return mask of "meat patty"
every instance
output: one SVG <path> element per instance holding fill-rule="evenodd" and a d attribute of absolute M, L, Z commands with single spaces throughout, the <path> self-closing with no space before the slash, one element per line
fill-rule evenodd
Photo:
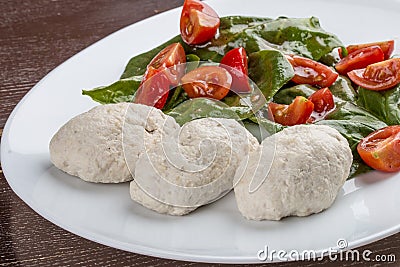
<path fill-rule="evenodd" d="M 135 168 L 135 180 L 131 182 L 130 189 L 132 199 L 146 207 L 160 213 L 164 213 L 172 215 L 181 215 L 186 214 L 200 206 L 207 204 L 223 196 L 232 189 L 234 175 L 241 159 L 247 157 L 250 151 L 254 151 L 259 145 L 257 140 L 241 125 L 237 121 L 230 119 L 203 118 L 189 122 L 182 126 L 181 130 L 172 135 L 159 146 L 155 146 L 140 156 Z"/>
<path fill-rule="evenodd" d="M 146 144 L 158 144 L 163 136 L 175 131 L 180 128 L 173 118 L 166 115 L 157 109 L 143 105 L 126 103 L 97 106 L 86 112 L 75 117 L 62 126 L 52 139 L 49 146 L 51 161 L 58 168 L 69 174 L 77 176 L 86 181 L 100 183 L 116 183 L 129 181 L 133 179 L 125 160 L 129 160 L 129 166 L 135 166 L 137 160 L 144 150 Z M 125 159 L 124 149 L 130 152 Z"/>
<path fill-rule="evenodd" d="M 250 154 L 249 161 L 243 160 L 238 168 L 235 179 L 239 181 L 234 190 L 238 208 L 245 218 L 255 220 L 278 220 L 287 216 L 305 216 L 319 212 L 331 206 L 349 174 L 352 162 L 352 152 L 346 139 L 336 130 L 328 126 L 316 125 L 297 125 L 283 130 L 265 139 L 261 144 L 258 150 Z"/>

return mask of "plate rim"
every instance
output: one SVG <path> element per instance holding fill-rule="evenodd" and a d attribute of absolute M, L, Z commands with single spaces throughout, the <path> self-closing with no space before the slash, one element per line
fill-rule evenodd
<path fill-rule="evenodd" d="M 174 12 L 183 7 L 177 7 L 159 13 L 123 27 L 109 34 L 86 47 L 70 57 L 54 68 L 38 81 L 23 97 L 15 106 L 6 121 L 2 134 L 0 142 L 0 159 L 4 177 L 14 194 L 15 194 L 36 213 L 48 221 L 65 230 L 71 233 L 96 243 L 109 247 L 133 253 L 154 257 L 160 257 L 164 259 L 210 263 L 216 263 L 241 264 L 246 263 L 250 264 L 255 263 L 260 264 L 282 262 L 286 262 L 289 260 L 281 260 L 274 258 L 273 261 L 259 261 L 256 256 L 252 257 L 244 256 L 233 257 L 219 256 L 202 255 L 180 252 L 168 249 L 161 249 L 130 243 L 128 247 L 125 242 L 121 242 L 115 239 L 111 239 L 103 235 L 101 241 L 93 235 L 80 229 L 80 227 L 72 227 L 64 223 L 41 209 L 30 198 L 22 197 L 20 192 L 12 181 L 8 176 L 8 162 L 4 159 L 11 152 L 7 150 L 9 146 L 9 135 L 11 126 L 17 113 L 26 100 L 39 88 L 42 83 L 49 79 L 63 66 L 72 60 L 98 44 L 100 42 L 126 30 L 133 25 L 139 25 L 158 16 Z M 395 226 L 391 227 L 355 241 L 349 242 L 346 250 L 354 249 L 377 241 L 400 232 L 400 222 Z M 324 250 L 324 249 L 315 250 L 318 258 Z M 353 179 L 357 180 L 358 176 Z"/>

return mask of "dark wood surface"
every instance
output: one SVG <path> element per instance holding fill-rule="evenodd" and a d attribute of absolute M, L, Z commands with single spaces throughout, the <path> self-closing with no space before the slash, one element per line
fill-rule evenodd
<path fill-rule="evenodd" d="M 125 26 L 164 11 L 181 5 L 183 0 L 86 0 L 81 1 L 67 0 L 0 0 L 0 135 L 10 113 L 15 106 L 32 87 L 51 70 L 70 57 L 96 41 Z M 126 252 L 104 246 L 84 239 L 68 232 L 52 224 L 35 213 L 14 194 L 8 185 L 0 168 L 0 266 L 179 266 L 200 265 L 195 263 L 166 260 Z M 374 254 L 395 254 L 397 261 L 391 264 L 400 265 L 400 233 L 361 248 L 371 250 Z M 331 262 L 326 258 L 323 262 L 302 262 L 278 264 L 272 266 L 308 266 L 317 265 L 340 266 L 386 266 L 388 263 L 366 262 Z"/>

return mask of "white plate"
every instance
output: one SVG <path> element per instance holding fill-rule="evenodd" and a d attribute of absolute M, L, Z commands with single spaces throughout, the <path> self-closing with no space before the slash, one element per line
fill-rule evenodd
<path fill-rule="evenodd" d="M 81 96 L 81 89 L 107 84 L 117 79 L 130 57 L 155 46 L 177 34 L 180 9 L 175 9 L 125 28 L 96 43 L 65 62 L 41 80 L 17 106 L 10 117 L 3 132 L 1 147 L 2 168 L 9 183 L 18 196 L 43 217 L 69 231 L 93 241 L 117 248 L 147 255 L 191 261 L 242 263 L 258 262 L 256 253 L 266 245 L 271 249 L 287 251 L 313 249 L 319 251 L 336 246 L 337 239 L 344 238 L 352 249 L 398 232 L 400 228 L 400 175 L 372 173 L 347 182 L 333 206 L 325 212 L 305 218 L 289 218 L 279 222 L 257 222 L 245 220 L 238 211 L 232 194 L 185 217 L 174 217 L 157 214 L 131 202 L 128 191 L 128 184 L 112 185 L 100 185 L 88 183 L 67 175 L 56 169 L 49 161 L 48 142 L 57 129 L 69 119 L 95 105 L 88 97 Z M 293 17 L 318 16 L 324 29 L 337 34 L 345 44 L 397 38 L 400 21 L 400 3 L 396 1 L 350 1 L 293 0 L 263 1 L 218 0 L 209 2 L 221 16 L 234 14 L 276 17 L 282 15 Z"/>

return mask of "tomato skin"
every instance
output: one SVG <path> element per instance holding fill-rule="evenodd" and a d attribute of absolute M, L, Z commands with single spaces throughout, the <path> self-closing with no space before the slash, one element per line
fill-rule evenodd
<path fill-rule="evenodd" d="M 145 76 L 140 85 L 135 95 L 134 103 L 152 106 L 159 109 L 163 108 L 167 100 L 170 88 L 170 82 L 164 70 L 160 69 L 156 69 L 150 66 L 147 71 Z"/>
<path fill-rule="evenodd" d="M 268 106 L 270 117 L 276 122 L 283 125 L 287 126 L 291 126 L 306 123 L 309 119 L 314 109 L 314 105 L 311 101 L 306 98 L 301 96 L 297 96 L 293 102 L 289 105 L 279 104 L 271 102 Z"/>
<path fill-rule="evenodd" d="M 218 14 L 209 6 L 205 3 L 197 0 L 185 0 L 182 11 L 180 21 L 180 30 L 182 38 L 187 44 L 192 45 L 202 44 L 207 42 L 211 40 L 215 35 L 218 29 L 220 24 L 220 20 Z"/>
<path fill-rule="evenodd" d="M 135 95 L 134 103 L 138 103 L 150 106 L 153 106 L 159 109 L 163 108 L 167 100 L 169 92 L 170 85 L 175 86 L 178 84 L 185 71 L 185 66 L 181 64 L 186 63 L 186 57 L 184 49 L 180 43 L 173 43 L 162 50 L 152 59 L 148 65 L 140 85 Z"/>
<path fill-rule="evenodd" d="M 400 58 L 394 58 L 387 60 L 370 65 L 366 67 L 368 68 L 354 70 L 348 73 L 348 77 L 356 84 L 366 89 L 377 91 L 380 91 L 388 89 L 400 83 Z"/>
<path fill-rule="evenodd" d="M 322 88 L 331 86 L 336 80 L 338 76 L 338 74 L 328 67 L 323 64 L 313 60 L 307 58 L 296 56 L 287 56 L 287 58 L 292 65 L 294 69 L 295 74 L 292 81 L 298 84 L 308 84 Z"/>
<path fill-rule="evenodd" d="M 227 52 L 220 62 L 220 66 L 228 70 L 232 77 L 232 85 L 231 90 L 237 93 L 249 93 L 251 90 L 248 80 L 248 63 L 246 51 L 243 47 L 238 47 Z"/>
<path fill-rule="evenodd" d="M 370 47 L 366 47 L 355 51 L 349 54 L 338 62 L 335 66 L 335 68 L 340 74 L 345 75 L 349 72 L 356 69 L 361 69 L 366 67 L 371 64 L 379 62 L 384 60 L 384 54 L 382 50 L 379 46 L 372 46 Z"/>
<path fill-rule="evenodd" d="M 314 105 L 314 111 L 318 113 L 325 113 L 330 111 L 331 110 L 335 107 L 334 100 L 333 96 L 329 88 L 322 88 L 324 89 L 320 89 L 314 93 L 308 98 Z"/>
<path fill-rule="evenodd" d="M 394 126 L 389 126 L 382 129 L 376 131 L 372 133 L 360 141 L 357 147 L 357 150 L 360 156 L 367 165 L 377 170 L 388 172 L 395 172 L 400 171 L 400 125 L 396 125 Z"/>
<path fill-rule="evenodd" d="M 385 60 L 389 59 L 391 55 L 394 50 L 394 40 L 390 40 L 386 41 L 379 42 L 360 44 L 346 46 L 348 47 L 346 48 L 349 54 L 350 53 L 351 53 L 357 50 L 359 50 L 368 47 L 375 46 L 379 46 L 382 50 L 384 54 L 384 58 Z"/>
<path fill-rule="evenodd" d="M 159 52 L 150 62 L 147 67 L 148 70 L 151 67 L 155 69 L 168 69 L 164 72 L 168 77 L 172 86 L 176 86 L 179 82 L 181 77 L 183 76 L 185 67 L 183 65 L 179 65 L 186 63 L 186 55 L 184 49 L 180 43 L 173 43 L 168 46 Z M 144 77 L 148 76 L 145 73 Z"/>
<path fill-rule="evenodd" d="M 346 55 L 347 57 L 348 52 L 347 49 L 344 49 L 341 47 L 336 48 L 338 49 L 337 51 L 340 59 L 343 59 Z"/>
<path fill-rule="evenodd" d="M 215 99 L 220 100 L 226 96 L 230 90 L 232 82 L 232 77 L 227 70 L 221 67 L 217 66 L 202 66 L 190 72 L 183 76 L 181 80 L 182 86 L 185 91 L 190 98 L 205 97 L 211 98 Z"/>

